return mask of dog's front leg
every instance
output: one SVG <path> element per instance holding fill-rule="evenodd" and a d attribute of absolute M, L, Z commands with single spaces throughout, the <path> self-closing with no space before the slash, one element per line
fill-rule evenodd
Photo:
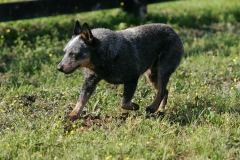
<path fill-rule="evenodd" d="M 137 110 L 139 109 L 139 105 L 135 103 L 131 102 L 133 96 L 136 89 L 137 84 L 138 80 L 137 78 L 136 80 L 134 80 L 130 82 L 124 84 L 124 91 L 122 101 L 121 107 L 124 109 L 129 110 Z"/>
<path fill-rule="evenodd" d="M 87 74 L 86 72 L 86 77 L 82 86 L 81 92 L 78 100 L 75 107 L 69 115 L 65 117 L 65 120 L 69 119 L 72 120 L 72 121 L 77 119 L 80 118 L 80 115 L 85 105 L 89 99 L 96 88 L 96 86 L 101 79 L 95 74 L 91 73 L 92 74 Z"/>

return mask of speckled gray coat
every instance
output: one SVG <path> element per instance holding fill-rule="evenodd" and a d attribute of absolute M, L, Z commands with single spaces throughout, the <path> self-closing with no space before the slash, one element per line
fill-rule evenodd
<path fill-rule="evenodd" d="M 73 36 L 64 49 L 65 53 L 64 57 L 58 66 L 58 70 L 67 73 L 72 73 L 76 68 L 85 67 L 85 80 L 82 87 L 82 90 L 75 108 L 68 116 L 68 118 L 74 119 L 78 117 L 86 103 L 95 89 L 98 82 L 103 79 L 109 83 L 120 84 L 124 84 L 124 90 L 121 107 L 124 109 L 133 110 L 139 109 L 139 106 L 131 101 L 135 91 L 139 77 L 145 72 L 150 84 L 158 91 L 155 100 L 146 109 L 147 111 L 152 113 L 160 110 L 167 104 L 168 91 L 166 87 L 170 77 L 180 63 L 184 50 L 182 43 L 179 37 L 172 28 L 164 24 L 149 24 L 123 30 L 115 32 L 108 29 L 97 28 L 97 29 L 90 30 L 86 22 L 82 28 L 77 20 L 74 29 Z"/>
<path fill-rule="evenodd" d="M 164 66 L 161 70 L 164 72 L 173 72 L 176 68 L 180 62 L 181 58 L 183 54 L 183 49 L 181 41 L 176 33 L 171 28 L 166 25 L 162 24 L 150 24 L 115 32 L 108 29 L 93 29 L 92 32 L 94 38 L 98 39 L 98 44 L 97 49 L 93 52 L 91 56 L 91 60 L 96 66 L 95 70 L 102 78 L 111 83 L 123 83 L 130 80 L 132 78 L 137 78 L 153 65 L 157 61 L 162 59 L 162 62 Z"/>

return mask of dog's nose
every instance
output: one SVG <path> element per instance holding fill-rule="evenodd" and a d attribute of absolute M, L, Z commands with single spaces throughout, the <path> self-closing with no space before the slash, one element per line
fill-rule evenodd
<path fill-rule="evenodd" d="M 58 65 L 57 70 L 58 70 L 62 72 L 63 70 L 63 69 L 62 65 Z"/>

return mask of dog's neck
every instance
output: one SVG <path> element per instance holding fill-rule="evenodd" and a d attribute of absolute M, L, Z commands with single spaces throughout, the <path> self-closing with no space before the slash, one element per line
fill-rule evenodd
<path fill-rule="evenodd" d="M 122 39 L 119 35 L 112 31 L 107 29 L 95 29 L 93 30 L 92 31 L 93 35 L 97 40 L 100 43 L 97 48 L 97 52 L 99 52 L 99 54 L 103 54 L 105 56 L 100 56 L 103 57 L 103 60 L 113 60 L 119 52 L 119 51 L 122 46 Z"/>

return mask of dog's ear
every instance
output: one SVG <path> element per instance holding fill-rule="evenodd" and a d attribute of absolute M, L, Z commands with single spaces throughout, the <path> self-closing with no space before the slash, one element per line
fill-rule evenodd
<path fill-rule="evenodd" d="M 82 29 L 81 36 L 85 42 L 90 43 L 92 43 L 93 39 L 93 36 L 91 31 L 87 23 L 84 23 Z"/>
<path fill-rule="evenodd" d="M 79 35 L 81 32 L 81 27 L 79 22 L 78 19 L 75 23 L 73 33 L 73 35 Z"/>

